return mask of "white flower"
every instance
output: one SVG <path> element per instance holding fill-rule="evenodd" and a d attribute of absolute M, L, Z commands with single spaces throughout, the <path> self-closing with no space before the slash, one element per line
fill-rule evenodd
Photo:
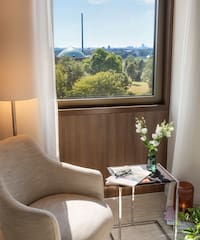
<path fill-rule="evenodd" d="M 141 123 L 137 123 L 136 125 L 135 123 L 136 128 L 141 128 Z"/>
<path fill-rule="evenodd" d="M 149 143 L 151 145 L 153 145 L 154 140 L 150 140 Z"/>
<path fill-rule="evenodd" d="M 162 130 L 162 126 L 161 128 L 158 124 L 156 127 L 156 133 L 159 134 Z"/>
<path fill-rule="evenodd" d="M 166 136 L 167 138 L 171 137 L 171 132 L 169 131 L 166 132 Z"/>
<path fill-rule="evenodd" d="M 157 139 L 158 138 L 157 134 L 153 133 L 152 136 L 153 139 Z"/>
<path fill-rule="evenodd" d="M 137 129 L 141 132 L 142 127 L 140 123 L 138 123 L 134 126 L 136 126 L 136 130 Z"/>
<path fill-rule="evenodd" d="M 136 133 L 141 133 L 141 129 L 137 128 L 136 131 Z"/>
<path fill-rule="evenodd" d="M 160 142 L 156 141 L 154 141 L 154 145 L 155 147 L 159 146 Z"/>
<path fill-rule="evenodd" d="M 159 146 L 160 142 L 159 142 L 155 140 L 151 140 L 150 143 L 151 144 L 155 147 Z"/>
<path fill-rule="evenodd" d="M 158 135 L 156 136 L 161 138 L 162 136 L 163 138 L 162 129 L 163 131 L 162 127 L 161 127 L 158 125 L 157 125 L 155 133 Z"/>
<path fill-rule="evenodd" d="M 152 135 L 152 139 L 150 140 L 147 135 L 148 131 L 148 129 L 144 117 L 140 117 L 142 118 L 136 118 L 136 124 L 135 122 L 136 129 L 136 133 L 139 133 L 140 137 L 140 138 L 143 143 L 148 149 L 150 151 L 158 151 L 158 147 L 163 137 L 167 137 L 167 138 L 171 137 L 171 134 L 174 129 L 173 122 L 168 123 L 164 120 L 161 124 L 157 124 L 155 131 Z"/>
<path fill-rule="evenodd" d="M 147 134 L 148 131 L 147 128 L 142 128 L 141 131 L 142 134 Z"/>
<path fill-rule="evenodd" d="M 145 136 L 143 136 L 139 138 L 143 141 L 146 141 L 147 137 Z"/>

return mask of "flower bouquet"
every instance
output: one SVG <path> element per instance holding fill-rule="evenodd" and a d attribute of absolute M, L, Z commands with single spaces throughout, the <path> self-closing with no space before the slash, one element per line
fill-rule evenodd
<path fill-rule="evenodd" d="M 148 129 L 144 117 L 139 117 L 141 118 L 136 118 L 136 125 L 135 123 L 136 129 L 136 134 L 137 132 L 140 136 L 140 138 L 143 143 L 148 150 L 147 165 L 147 169 L 151 171 L 153 173 L 155 173 L 156 169 L 156 152 L 158 151 L 158 147 L 160 144 L 162 138 L 167 137 L 167 138 L 171 137 L 171 134 L 173 130 L 174 132 L 173 122 L 168 123 L 164 120 L 161 124 L 157 124 L 156 128 L 154 133 L 152 133 L 152 139 L 149 139 L 148 136 Z"/>

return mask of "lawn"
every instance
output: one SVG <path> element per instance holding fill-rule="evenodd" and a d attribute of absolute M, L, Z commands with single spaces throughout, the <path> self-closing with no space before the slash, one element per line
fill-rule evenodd
<path fill-rule="evenodd" d="M 133 93 L 133 94 L 137 96 L 144 95 L 151 95 L 148 93 L 152 90 L 149 87 L 148 83 L 144 82 L 133 82 L 132 86 L 128 89 L 128 91 Z"/>

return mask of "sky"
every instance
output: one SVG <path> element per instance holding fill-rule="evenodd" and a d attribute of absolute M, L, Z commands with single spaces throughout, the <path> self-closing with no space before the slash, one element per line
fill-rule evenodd
<path fill-rule="evenodd" d="M 54 0 L 53 3 L 54 33 L 54 43 L 55 47 L 70 47 L 81 48 L 81 13 L 83 13 L 84 25 L 84 47 L 125 47 L 129 46 L 138 47 L 144 44 L 149 47 L 153 47 L 154 23 L 155 0 Z"/>

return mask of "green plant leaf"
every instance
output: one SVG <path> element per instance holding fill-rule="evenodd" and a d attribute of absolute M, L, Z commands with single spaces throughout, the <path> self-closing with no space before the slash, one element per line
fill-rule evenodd
<path fill-rule="evenodd" d="M 194 240 L 195 238 L 195 236 L 193 235 L 186 235 L 184 239 L 185 240 Z"/>
<path fill-rule="evenodd" d="M 198 223 L 196 224 L 197 230 L 197 232 L 200 233 L 200 223 Z"/>

